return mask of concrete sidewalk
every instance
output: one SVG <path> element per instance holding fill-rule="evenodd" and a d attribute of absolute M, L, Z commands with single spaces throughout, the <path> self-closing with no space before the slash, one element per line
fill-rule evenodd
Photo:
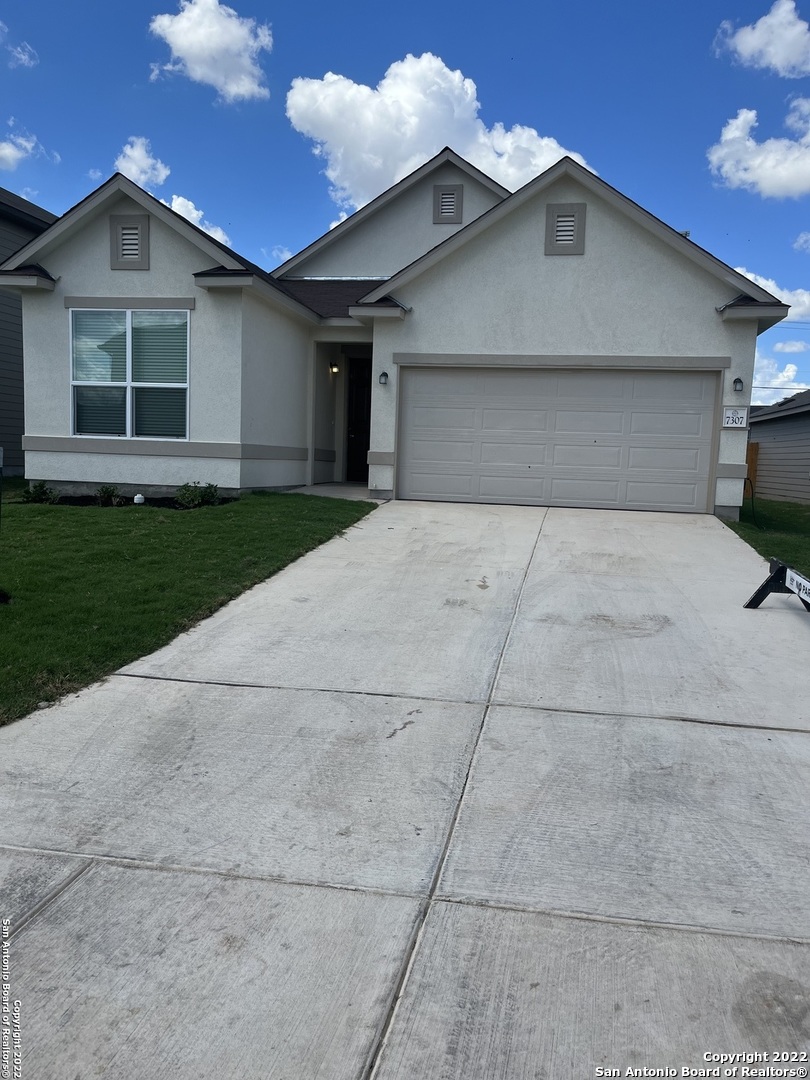
<path fill-rule="evenodd" d="M 810 711 L 798 685 L 807 662 L 810 620 L 795 597 L 774 596 L 755 612 L 741 606 L 766 574 L 766 564 L 712 516 L 388 502 L 349 531 L 248 593 L 175 642 L 91 689 L 0 731 L 2 916 L 15 923 L 10 945 L 11 995 L 21 1001 L 24 1079 L 333 1080 L 574 1080 L 641 1069 L 715 1068 L 711 1054 L 810 1050 Z"/>

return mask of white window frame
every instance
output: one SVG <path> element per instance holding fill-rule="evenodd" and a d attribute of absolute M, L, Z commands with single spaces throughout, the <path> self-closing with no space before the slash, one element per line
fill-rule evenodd
<path fill-rule="evenodd" d="M 109 308 L 74 307 L 68 309 L 70 401 L 70 429 L 72 437 L 86 439 L 130 439 L 138 441 L 158 441 L 189 442 L 189 375 L 190 327 L 189 310 L 179 308 Z M 152 311 L 171 312 L 186 315 L 186 381 L 182 383 L 154 382 L 134 382 L 132 378 L 132 314 L 136 312 Z M 122 311 L 125 315 L 126 349 L 126 381 L 106 381 L 78 380 L 74 378 L 73 357 L 73 314 L 75 310 L 84 313 L 97 311 L 108 314 L 112 311 Z M 184 389 L 186 393 L 185 426 L 185 435 L 181 437 L 171 436 L 138 436 L 133 433 L 134 403 L 133 389 L 142 388 Z M 125 416 L 126 424 L 126 435 L 81 433 L 76 431 L 76 387 L 124 388 L 126 392 Z"/>

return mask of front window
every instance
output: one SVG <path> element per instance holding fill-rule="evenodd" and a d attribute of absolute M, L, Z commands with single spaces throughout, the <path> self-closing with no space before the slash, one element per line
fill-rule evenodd
<path fill-rule="evenodd" d="M 73 423 L 74 434 L 81 435 L 187 439 L 188 337 L 188 312 L 172 310 L 81 310 L 71 311 Z"/>

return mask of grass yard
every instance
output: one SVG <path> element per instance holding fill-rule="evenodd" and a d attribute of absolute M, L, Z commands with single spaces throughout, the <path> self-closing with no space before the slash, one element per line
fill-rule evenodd
<path fill-rule="evenodd" d="M 132 505 L 114 508 L 21 503 L 22 481 L 5 481 L 0 525 L 0 590 L 11 595 L 11 603 L 0 605 L 0 725 L 27 714 L 41 702 L 50 702 L 81 688 L 161 646 L 244 591 L 359 521 L 375 504 L 314 496 L 256 493 L 223 505 L 184 511 Z"/>
<path fill-rule="evenodd" d="M 741 512 L 740 521 L 727 523 L 736 533 L 766 559 L 778 558 L 805 576 L 810 576 L 810 505 L 771 500 L 755 499 L 753 511 L 756 521 L 752 517 L 751 500 L 747 497 Z"/>

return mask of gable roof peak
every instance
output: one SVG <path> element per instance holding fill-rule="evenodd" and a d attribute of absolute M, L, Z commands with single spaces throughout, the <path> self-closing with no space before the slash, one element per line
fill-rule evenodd
<path fill-rule="evenodd" d="M 501 200 L 508 198 L 511 192 L 448 146 L 445 147 L 411 172 L 283 263 L 272 272 L 273 277 L 282 278 L 288 275 L 300 264 L 341 238 L 419 182 L 423 180 L 443 164 L 450 162 L 477 182 L 488 188 Z"/>

